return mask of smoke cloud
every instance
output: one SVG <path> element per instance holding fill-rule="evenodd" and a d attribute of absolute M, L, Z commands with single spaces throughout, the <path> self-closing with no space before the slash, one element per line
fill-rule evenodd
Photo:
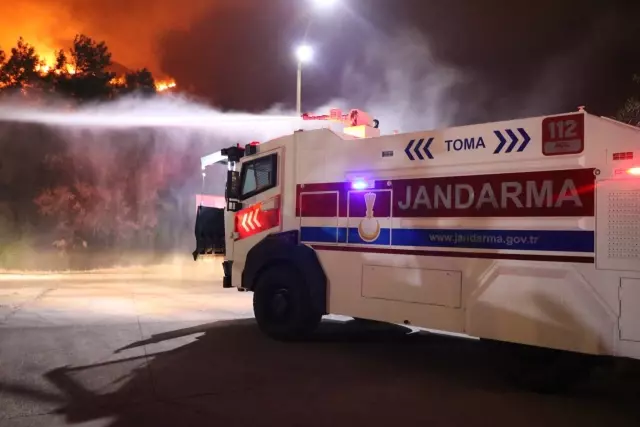
<path fill-rule="evenodd" d="M 408 30 L 391 37 L 382 38 L 378 43 L 365 46 L 361 61 L 347 62 L 340 79 L 343 96 L 328 103 L 345 109 L 360 108 L 372 114 L 381 121 L 382 132 L 386 134 L 395 131 L 406 132 L 430 129 L 449 125 L 454 122 L 458 108 L 458 101 L 452 97 L 452 90 L 465 79 L 464 73 L 434 57 L 427 39 L 416 30 Z"/>

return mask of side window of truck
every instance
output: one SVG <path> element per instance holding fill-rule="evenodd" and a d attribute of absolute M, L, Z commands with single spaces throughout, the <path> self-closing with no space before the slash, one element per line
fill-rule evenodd
<path fill-rule="evenodd" d="M 243 165 L 241 178 L 242 188 L 241 201 L 277 186 L 277 154 L 272 154 L 248 162 Z"/>

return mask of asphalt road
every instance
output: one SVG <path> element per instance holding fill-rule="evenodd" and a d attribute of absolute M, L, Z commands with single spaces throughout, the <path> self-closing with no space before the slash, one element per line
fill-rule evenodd
<path fill-rule="evenodd" d="M 325 320 L 313 341 L 295 344 L 273 342 L 259 333 L 251 316 L 251 295 L 222 289 L 219 282 L 207 278 L 212 272 L 202 268 L 196 273 L 169 268 L 66 275 L 0 275 L 0 426 L 192 426 L 438 426 L 546 426 L 640 426 L 640 370 L 636 363 L 623 363 L 614 370 L 596 372 L 592 380 L 566 395 L 539 395 L 516 389 L 501 380 L 499 363 L 487 349 L 474 341 L 417 332 L 394 326 L 365 326 L 339 318 Z"/>

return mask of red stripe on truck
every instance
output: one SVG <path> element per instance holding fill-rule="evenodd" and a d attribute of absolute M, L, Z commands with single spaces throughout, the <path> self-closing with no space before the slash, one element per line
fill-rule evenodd
<path fill-rule="evenodd" d="M 353 191 L 349 182 L 305 184 L 297 186 L 297 216 L 310 217 L 326 217 L 332 212 L 336 202 L 336 196 L 331 197 L 331 208 L 326 207 L 327 199 L 320 197 L 308 200 L 302 210 L 301 196 L 311 193 L 332 191 L 337 195 L 338 217 L 362 216 L 364 198 L 357 195 L 376 191 L 376 211 L 376 217 L 388 217 L 386 197 L 391 197 L 390 210 L 394 218 L 465 217 L 594 217 L 595 195 L 595 178 L 594 169 L 580 169 L 447 177 L 389 180 L 376 181 L 371 190 Z M 392 189 L 392 193 L 380 191 Z"/>

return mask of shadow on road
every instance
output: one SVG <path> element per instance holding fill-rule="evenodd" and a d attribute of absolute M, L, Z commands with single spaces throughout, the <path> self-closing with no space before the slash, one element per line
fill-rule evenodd
<path fill-rule="evenodd" d="M 221 322 L 156 335 L 144 342 L 132 343 L 129 347 L 145 345 L 147 363 L 114 382 L 119 384 L 109 392 L 89 391 L 85 386 L 93 376 L 104 374 L 114 364 L 129 363 L 131 359 L 89 366 L 55 369 L 45 375 L 68 399 L 58 410 L 69 424 L 107 418 L 113 427 L 166 426 L 337 426 L 341 425 L 394 426 L 432 425 L 445 426 L 567 426 L 638 425 L 637 388 L 638 381 L 622 375 L 601 377 L 570 395 L 546 396 L 519 391 L 504 384 L 496 374 L 500 367 L 486 347 L 475 341 L 412 332 L 404 327 L 385 325 L 362 325 L 357 322 L 324 322 L 314 341 L 302 343 L 279 343 L 262 336 L 252 320 Z M 153 344 L 196 332 L 205 333 L 195 341 L 173 350 L 152 354 Z"/>

